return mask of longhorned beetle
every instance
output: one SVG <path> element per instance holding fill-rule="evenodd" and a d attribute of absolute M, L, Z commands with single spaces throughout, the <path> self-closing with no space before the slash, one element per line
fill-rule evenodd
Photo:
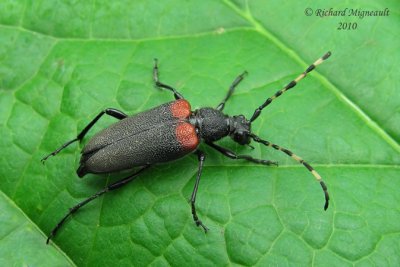
<path fill-rule="evenodd" d="M 66 220 L 70 216 L 83 206 L 106 192 L 119 188 L 133 180 L 142 172 L 154 164 L 172 161 L 185 156 L 193 152 L 197 155 L 199 162 L 197 176 L 190 201 L 193 219 L 197 226 L 201 226 L 206 233 L 208 229 L 197 216 L 195 205 L 196 196 L 205 159 L 205 154 L 198 147 L 201 140 L 214 149 L 226 156 L 233 159 L 242 159 L 264 165 L 278 165 L 273 161 L 254 158 L 248 155 L 239 155 L 234 152 L 215 143 L 224 137 L 229 136 L 240 145 L 249 145 L 252 140 L 256 142 L 283 152 L 307 168 L 320 184 L 323 190 L 325 198 L 324 210 L 328 209 L 329 199 L 327 188 L 320 175 L 304 160 L 289 150 L 263 139 L 251 132 L 251 125 L 259 116 L 263 109 L 269 105 L 272 101 L 293 87 L 318 65 L 328 58 L 332 54 L 328 52 L 312 64 L 301 74 L 282 89 L 278 91 L 255 110 L 249 121 L 244 115 L 230 116 L 222 112 L 227 101 L 247 73 L 243 73 L 236 78 L 231 85 L 226 96 L 216 108 L 205 107 L 192 111 L 190 105 L 176 89 L 159 81 L 158 67 L 156 58 L 153 70 L 153 78 L 157 87 L 172 91 L 176 100 L 129 117 L 123 112 L 116 109 L 109 108 L 102 111 L 80 132 L 76 138 L 66 143 L 42 159 L 42 162 L 55 155 L 75 141 L 81 141 L 94 124 L 105 114 L 120 120 L 98 133 L 86 144 L 81 153 L 80 164 L 77 171 L 78 176 L 82 177 L 88 173 L 109 173 L 140 167 L 136 172 L 110 185 L 73 207 L 69 211 L 54 228 L 47 239 L 47 243 L 54 236 Z"/>

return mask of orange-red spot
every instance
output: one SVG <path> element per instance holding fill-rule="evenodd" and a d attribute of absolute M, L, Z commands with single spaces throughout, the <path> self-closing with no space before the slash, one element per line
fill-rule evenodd
<path fill-rule="evenodd" d="M 187 118 L 190 116 L 191 112 L 191 107 L 188 101 L 187 101 L 183 99 L 181 99 L 174 101 L 170 106 L 173 117 L 182 119 Z"/>
<path fill-rule="evenodd" d="M 177 140 L 179 141 L 184 148 L 188 150 L 192 150 L 196 149 L 199 143 L 199 139 L 197 135 L 195 127 L 189 123 L 185 122 L 180 122 L 177 126 L 175 131 Z"/>

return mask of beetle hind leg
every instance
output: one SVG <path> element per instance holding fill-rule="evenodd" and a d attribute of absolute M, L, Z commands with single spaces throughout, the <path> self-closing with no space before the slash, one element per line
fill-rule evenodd
<path fill-rule="evenodd" d="M 202 151 L 198 150 L 197 150 L 196 154 L 198 155 L 198 159 L 199 163 L 198 167 L 198 171 L 194 188 L 190 201 L 193 219 L 197 226 L 201 226 L 206 233 L 209 230 L 202 222 L 198 217 L 195 206 L 196 197 L 200 180 L 201 175 L 205 159 L 205 155 Z"/>
<path fill-rule="evenodd" d="M 71 216 L 81 208 L 93 200 L 106 193 L 109 191 L 117 189 L 127 184 L 136 178 L 141 172 L 150 167 L 150 165 L 148 165 L 141 167 L 141 168 L 131 175 L 124 178 L 112 184 L 107 186 L 103 189 L 94 194 L 88 198 L 69 209 L 69 211 L 58 223 L 52 230 L 47 239 L 46 244 L 48 244 L 51 238 L 52 238 L 56 235 L 58 231 L 70 216 Z"/>

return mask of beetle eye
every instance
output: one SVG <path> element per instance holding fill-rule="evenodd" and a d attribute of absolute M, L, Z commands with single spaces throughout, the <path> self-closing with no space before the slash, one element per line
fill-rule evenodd
<path fill-rule="evenodd" d="M 242 145 L 245 145 L 250 143 L 250 141 L 251 141 L 247 132 L 241 132 L 239 133 L 235 133 L 233 137 L 233 140 L 238 143 Z"/>

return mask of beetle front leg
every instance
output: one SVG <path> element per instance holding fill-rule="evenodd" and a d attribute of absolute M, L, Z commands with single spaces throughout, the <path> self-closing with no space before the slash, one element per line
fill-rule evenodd
<path fill-rule="evenodd" d="M 156 86 L 162 88 L 172 91 L 174 94 L 175 99 L 184 99 L 184 98 L 176 89 L 171 86 L 165 84 L 159 81 L 158 64 L 158 60 L 156 59 L 154 59 L 155 64 L 154 62 L 153 75 L 153 79 L 155 83 Z"/>
<path fill-rule="evenodd" d="M 84 129 L 80 132 L 76 138 L 67 142 L 57 149 L 43 158 L 41 160 L 43 164 L 50 156 L 54 156 L 67 147 L 71 144 L 77 141 L 81 141 L 87 133 L 100 118 L 105 114 L 121 120 L 127 117 L 127 115 L 123 112 L 119 110 L 111 108 L 107 108 L 99 113 Z"/>
<path fill-rule="evenodd" d="M 273 165 L 278 166 L 278 163 L 275 161 L 259 159 L 254 158 L 248 155 L 238 155 L 232 151 L 226 148 L 220 146 L 216 144 L 211 142 L 207 142 L 207 146 L 208 145 L 215 149 L 224 155 L 232 159 L 242 159 L 253 162 L 258 164 L 269 165 Z"/>
<path fill-rule="evenodd" d="M 204 230 L 206 233 L 208 230 L 208 229 L 202 222 L 198 217 L 197 214 L 195 206 L 196 197 L 200 180 L 201 175 L 205 159 L 205 155 L 202 151 L 198 150 L 197 149 L 196 154 L 197 154 L 199 163 L 198 167 L 198 171 L 194 188 L 194 190 L 193 190 L 190 202 L 191 202 L 191 207 L 192 211 L 193 219 L 197 226 L 201 226 Z"/>
<path fill-rule="evenodd" d="M 216 107 L 216 109 L 222 111 L 224 108 L 225 104 L 230 97 L 233 93 L 237 85 L 242 81 L 245 76 L 246 74 L 247 76 L 247 71 L 245 71 L 237 77 L 230 86 L 227 94 L 220 104 Z"/>

